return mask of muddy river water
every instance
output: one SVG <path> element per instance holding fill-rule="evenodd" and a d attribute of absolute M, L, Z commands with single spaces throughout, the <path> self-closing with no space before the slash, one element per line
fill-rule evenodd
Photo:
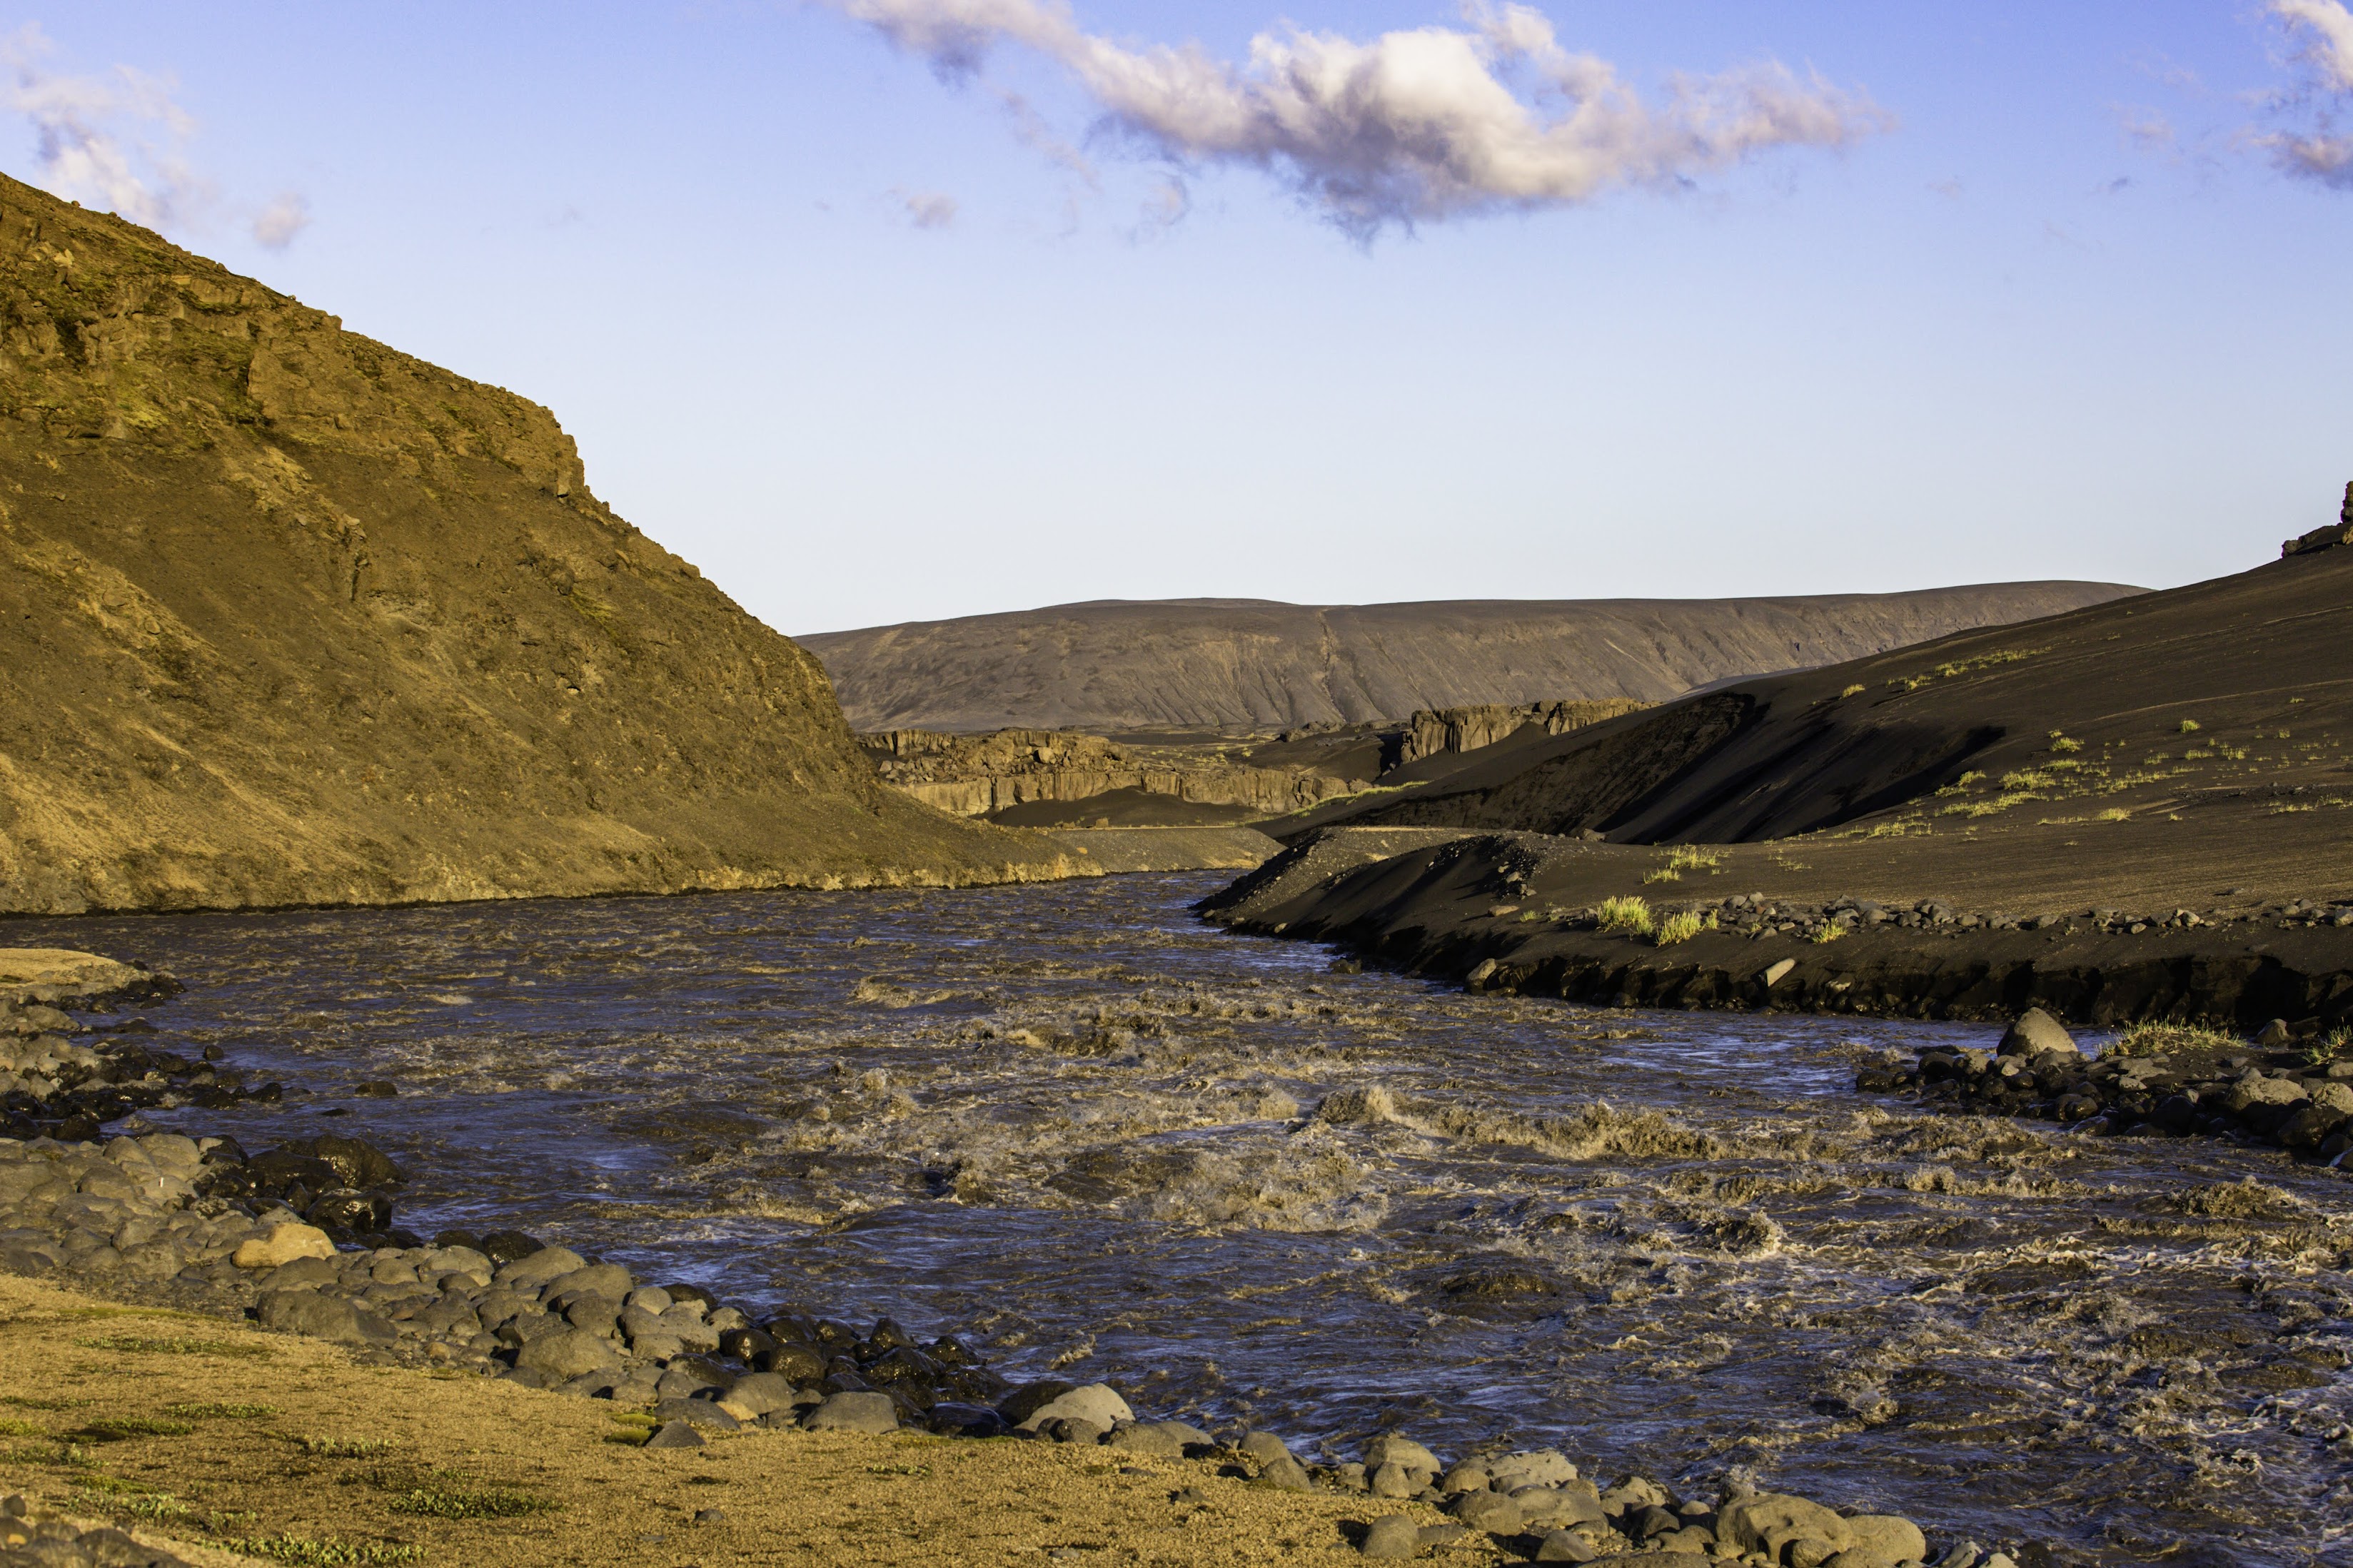
<path fill-rule="evenodd" d="M 1731 1474 L 1992 1542 L 2052 1542 L 2121 1561 L 2353 1562 L 2353 1178 L 2212 1140 L 2114 1139 L 1940 1115 L 1851 1091 L 1859 1058 L 1934 1034 L 1990 1044 L 1989 1030 L 1798 1017 L 1609 1012 L 1450 992 L 1389 974 L 1333 973 L 1325 949 L 1223 934 L 1187 912 L 1219 878 L 1147 877 L 950 894 L 771 894 L 12 923 L 6 941 L 87 947 L 174 969 L 191 990 L 148 1013 L 175 1049 L 207 1045 L 309 1093 L 235 1112 L 159 1112 L 186 1131 L 231 1131 L 251 1147 L 332 1127 L 381 1142 L 416 1173 L 399 1221 L 414 1229 L 512 1225 L 743 1300 L 970 1334 L 1008 1374 L 1113 1379 L 1148 1414 L 1264 1426 L 1340 1458 L 1388 1425 L 1451 1453 L 1488 1438 L 1560 1446 L 1595 1472 L 1638 1470 L 1697 1488 Z M 389 1078 L 397 1100 L 352 1098 L 356 1083 Z"/>

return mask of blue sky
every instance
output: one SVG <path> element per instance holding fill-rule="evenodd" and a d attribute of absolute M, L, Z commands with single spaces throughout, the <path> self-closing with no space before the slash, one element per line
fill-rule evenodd
<path fill-rule="evenodd" d="M 2285 168 L 2276 136 L 2326 149 L 2348 100 L 2321 27 L 2249 4 L 1564 3 L 1540 7 L 1566 53 L 1605 60 L 1670 145 L 1675 76 L 1750 84 L 1769 61 L 1836 129 L 1638 160 L 1597 185 L 1520 201 L 1437 188 L 1412 170 L 1366 216 L 1300 172 L 1385 158 L 1379 124 L 1307 149 L 1192 136 L 1196 100 L 1113 101 L 1097 66 L 1191 42 L 1222 88 L 1264 95 L 1247 66 L 1253 38 L 1478 29 L 1450 4 L 1148 5 L 1076 0 L 1062 24 L 1038 0 L 836 0 L 833 5 L 76 5 L 0 8 L 19 60 L 0 168 L 56 187 L 76 172 L 43 156 L 37 119 L 65 112 L 116 151 L 171 237 L 342 316 L 352 329 L 549 405 L 578 439 L 596 489 L 778 628 L 796 633 L 1099 597 L 1251 596 L 1308 601 L 1821 593 L 2063 575 L 2168 584 L 2243 569 L 2333 515 L 2353 468 L 2353 169 Z M 1534 54 L 1493 65 L 1537 120 L 1560 111 Z M 1015 17 L 957 37 L 995 46 L 943 65 L 930 19 Z M 2337 0 L 2284 0 L 2327 23 Z"/>

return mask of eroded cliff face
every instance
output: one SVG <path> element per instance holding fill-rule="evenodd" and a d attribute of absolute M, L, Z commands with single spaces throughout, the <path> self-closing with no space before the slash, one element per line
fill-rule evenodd
<path fill-rule="evenodd" d="M 955 883 L 1058 874 L 1060 853 L 1035 837 L 945 819 L 881 785 L 859 753 L 818 664 L 605 507 L 586 489 L 575 447 L 544 408 L 343 331 L 338 321 L 130 226 L 0 177 L 0 912 L 395 901 L 757 886 Z"/>

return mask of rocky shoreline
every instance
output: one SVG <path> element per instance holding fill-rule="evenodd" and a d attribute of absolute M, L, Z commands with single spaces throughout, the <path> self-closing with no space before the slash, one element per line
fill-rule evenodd
<path fill-rule="evenodd" d="M 1748 1568 L 2013 1568 L 2010 1556 L 1967 1541 L 1931 1544 L 1912 1522 L 1887 1515 L 1847 1515 L 1807 1500 L 1736 1485 L 1704 1499 L 1635 1475 L 1604 1486 L 1559 1452 L 1484 1445 L 1450 1462 L 1396 1431 L 1375 1435 L 1349 1463 L 1305 1463 L 1275 1434 L 1141 1418 L 1113 1386 L 1042 1380 L 1014 1385 L 953 1335 L 921 1342 L 887 1318 L 865 1329 L 812 1314 L 722 1303 L 693 1285 L 642 1282 L 624 1268 L 513 1231 L 418 1237 L 393 1225 L 398 1168 L 362 1139 L 331 1135 L 248 1156 L 232 1140 L 154 1131 L 110 1139 L 0 1138 L 0 1268 L 149 1305 L 239 1320 L 346 1346 L 360 1363 L 469 1372 L 644 1413 L 637 1429 L 649 1449 L 693 1448 L 744 1428 L 1023 1438 L 1096 1449 L 1125 1461 L 1192 1461 L 1262 1488 L 1363 1499 L 1356 1547 L 1376 1560 L 1476 1544 L 1516 1559 L 1577 1563 L 1636 1555 L 1646 1568 L 1691 1568 L 1735 1561 Z M 35 1097 L 20 1072 L 16 1115 L 38 1126 L 96 1115 L 90 1095 L 121 1089 L 122 1052 L 74 1047 L 60 1030 L 103 1028 L 75 1018 L 125 996 L 19 987 L 0 998 L 0 1034 L 58 1064 L 51 1094 Z M 41 1563 L 128 1561 L 58 1525 L 43 1536 Z M 1443 1509 L 1448 1523 L 1394 1510 L 1411 1501 Z M 226 1067 L 208 1063 L 218 1093 Z"/>
<path fill-rule="evenodd" d="M 1309 839 L 1198 907 L 1204 917 L 1244 933 L 1335 942 L 1364 961 L 1485 991 L 1551 996 L 1589 1005 L 1663 1008 L 1771 1010 L 2000 1022 L 2038 1005 L 2073 1023 L 2105 1027 L 2156 1021 L 2253 1029 L 2280 1017 L 2306 1036 L 2353 1024 L 2353 904 L 2301 900 L 2151 911 L 2091 907 L 2022 911 L 1966 909 L 1942 900 L 1883 902 L 1856 896 L 1802 901 L 1745 894 L 1694 900 L 1630 895 L 1568 904 L 1544 885 L 1595 847 L 1536 834 L 1459 836 L 1362 860 Z"/>

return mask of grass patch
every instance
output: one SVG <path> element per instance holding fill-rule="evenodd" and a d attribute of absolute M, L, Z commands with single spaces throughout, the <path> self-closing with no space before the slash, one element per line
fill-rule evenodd
<path fill-rule="evenodd" d="M 2144 1058 L 2168 1055 L 2184 1050 L 2201 1049 L 2232 1051 L 2243 1048 L 2245 1042 L 2234 1034 L 2197 1026 L 2152 1023 L 2135 1026 L 2123 1033 L 2103 1053 L 2126 1058 Z"/>
<path fill-rule="evenodd" d="M 387 1440 L 324 1438 L 309 1436 L 297 1436 L 292 1440 L 307 1457 L 335 1458 L 354 1458 L 376 1457 L 388 1451 L 395 1446 Z"/>
<path fill-rule="evenodd" d="M 167 1415 L 193 1420 L 257 1418 L 281 1414 L 279 1406 L 257 1404 L 208 1403 L 177 1403 L 166 1405 L 164 1408 Z"/>
<path fill-rule="evenodd" d="M 394 1498 L 388 1505 L 393 1512 L 447 1520 L 472 1520 L 512 1518 L 555 1510 L 560 1505 L 516 1489 L 493 1487 L 479 1489 L 448 1488 L 415 1488 Z"/>
<path fill-rule="evenodd" d="M 2199 732 L 2202 727 L 2197 721 L 2186 718 L 2180 721 L 2178 727 L 2178 733 L 2189 734 Z"/>
<path fill-rule="evenodd" d="M 84 1425 L 76 1435 L 101 1441 L 118 1441 L 144 1436 L 185 1436 L 195 1431 L 195 1426 L 187 1422 L 137 1416 L 103 1417 Z"/>
<path fill-rule="evenodd" d="M 107 1512 L 153 1521 L 185 1519 L 194 1515 L 195 1510 L 168 1492 L 92 1495 L 90 1500 Z M 80 1489 L 86 1494 L 95 1493 L 97 1489 L 85 1487 Z"/>
<path fill-rule="evenodd" d="M 1641 879 L 1645 885 L 1681 881 L 1680 872 L 1671 868 L 1659 868 L 1646 872 Z"/>
<path fill-rule="evenodd" d="M 0 1418 L 0 1436 L 41 1436 L 46 1435 L 46 1429 L 34 1423 L 15 1419 Z"/>
<path fill-rule="evenodd" d="M 76 1340 L 76 1346 L 121 1353 L 177 1355 L 201 1355 L 263 1359 L 270 1353 L 265 1348 L 210 1340 L 172 1337 L 110 1336 L 101 1338 Z"/>
<path fill-rule="evenodd" d="M 1715 929 L 1717 923 L 1715 911 L 1703 914 L 1688 911 L 1681 911 L 1665 917 L 1657 922 L 1654 940 L 1658 945 L 1665 946 L 1689 940 L 1703 931 Z"/>
<path fill-rule="evenodd" d="M 2302 1055 L 2306 1064 L 2316 1068 L 2327 1066 L 2353 1055 L 2353 1027 L 2340 1026 L 2306 1046 Z"/>
<path fill-rule="evenodd" d="M 1826 945 L 1841 939 L 1847 932 L 1844 927 L 1834 922 L 1826 922 L 1812 932 L 1810 939 L 1815 945 Z"/>
<path fill-rule="evenodd" d="M 1604 931 L 1621 931 L 1640 935 L 1651 935 L 1655 928 L 1654 917 L 1647 900 L 1638 896 L 1607 898 L 1598 908 L 1598 927 Z"/>
<path fill-rule="evenodd" d="M 381 1564 L 418 1563 L 424 1559 L 424 1550 L 417 1545 L 377 1542 L 325 1541 L 289 1534 L 272 1536 L 227 1538 L 218 1543 L 227 1550 L 254 1557 L 311 1568 L 338 1568 L 349 1564 Z"/>
<path fill-rule="evenodd" d="M 2083 742 L 2065 735 L 2063 731 L 2053 731 L 2049 733 L 2052 751 L 2058 753 L 2070 753 L 2083 751 Z"/>
<path fill-rule="evenodd" d="M 1847 686 L 1840 694 L 1841 700 L 1862 694 L 1867 689 L 1863 684 L 1857 683 Z"/>
<path fill-rule="evenodd" d="M 88 1398 L 47 1398 L 25 1395 L 0 1395 L 0 1403 L 20 1408 L 50 1411 L 61 1411 L 84 1407 L 93 1402 Z"/>
<path fill-rule="evenodd" d="M 2119 822 L 2130 820 L 2132 814 L 2128 809 L 2118 807 L 2108 807 L 2096 814 L 2095 820 L 2105 822 Z"/>
<path fill-rule="evenodd" d="M 1671 869 L 1714 869 L 1721 864 L 1721 857 L 1689 845 L 1674 847 L 1667 864 Z"/>
<path fill-rule="evenodd" d="M 2056 781 L 2046 772 L 2036 770 L 2017 770 L 2005 774 L 2000 781 L 2000 787 L 2005 791 L 2051 788 L 2055 786 Z"/>

